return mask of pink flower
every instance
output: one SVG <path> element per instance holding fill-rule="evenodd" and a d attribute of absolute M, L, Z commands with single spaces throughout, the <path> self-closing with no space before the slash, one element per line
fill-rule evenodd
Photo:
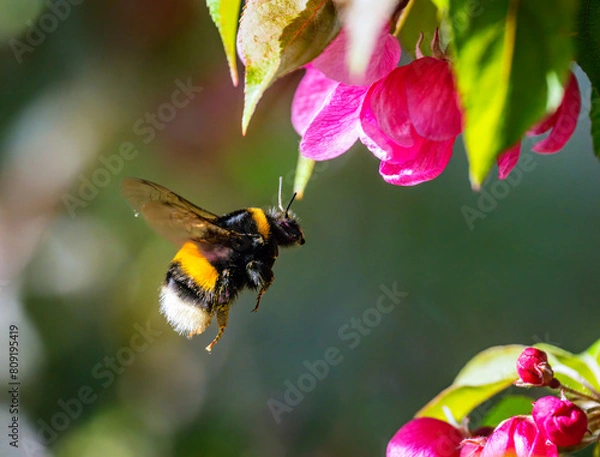
<path fill-rule="evenodd" d="M 517 371 L 521 381 L 526 384 L 538 386 L 549 386 L 554 379 L 554 373 L 548 361 L 547 355 L 544 351 L 531 347 L 524 349 L 518 358 L 516 363 Z"/>
<path fill-rule="evenodd" d="M 449 61 L 440 49 L 437 31 L 432 43 L 433 57 L 422 57 L 417 47 L 418 59 L 407 65 L 395 69 L 388 75 L 371 86 L 364 101 L 361 116 L 362 127 L 366 138 L 360 138 L 381 161 L 380 173 L 385 181 L 397 185 L 413 185 L 434 179 L 442 173 L 450 160 L 455 139 L 462 131 L 462 113 L 455 83 Z M 574 131 L 581 104 L 579 90 L 575 77 L 571 75 L 561 104 L 555 113 L 532 128 L 527 134 L 531 135 L 538 134 L 551 130 L 550 135 L 532 148 L 536 152 L 555 152 L 562 148 Z M 506 178 L 518 162 L 521 146 L 520 141 L 499 155 L 497 160 L 500 180 Z"/>
<path fill-rule="evenodd" d="M 397 66 L 401 52 L 398 40 L 388 33 L 386 28 L 382 32 L 366 73 L 359 81 L 354 81 L 348 73 L 345 66 L 345 55 L 347 44 L 346 34 L 343 29 L 322 54 L 306 66 L 306 73 L 299 85 L 292 104 L 292 123 L 297 132 L 301 135 L 300 150 L 304 156 L 316 160 L 325 160 L 334 158 L 344 153 L 354 144 L 361 134 L 359 115 L 361 106 L 369 84 L 384 76 Z"/>
<path fill-rule="evenodd" d="M 547 441 L 546 437 L 540 431 L 530 416 L 514 416 L 499 424 L 494 431 L 487 439 L 482 449 L 478 450 L 478 453 L 472 454 L 481 457 L 558 457 L 557 447 L 553 444 Z"/>
<path fill-rule="evenodd" d="M 398 40 L 383 29 L 365 75 L 359 80 L 352 79 L 345 66 L 347 43 L 346 33 L 343 29 L 322 54 L 306 66 L 306 73 L 296 92 L 292 107 L 292 123 L 301 136 L 300 151 L 306 157 L 316 160 L 327 160 L 343 155 L 359 138 L 380 161 L 380 174 L 387 183 L 405 186 L 414 185 L 434 179 L 443 172 L 450 160 L 455 140 L 462 131 L 463 116 L 450 63 L 441 49 L 437 30 L 431 45 L 434 57 L 423 57 L 418 47 L 417 59 L 408 65 L 396 67 L 401 55 Z M 551 153 L 560 150 L 574 132 L 581 105 L 579 87 L 572 73 L 567 84 L 562 102 L 556 112 L 532 127 L 526 134 L 533 135 L 550 132 L 548 136 L 533 147 L 534 152 Z M 518 162 L 521 146 L 519 141 L 497 157 L 499 179 L 505 179 Z"/>
<path fill-rule="evenodd" d="M 534 145 L 531 150 L 540 153 L 554 153 L 563 148 L 574 132 L 575 130 L 581 107 L 581 99 L 579 86 L 576 78 L 574 74 L 570 72 L 561 104 L 555 112 L 528 131 L 528 136 L 538 135 L 550 131 L 550 134 L 544 139 Z"/>
<path fill-rule="evenodd" d="M 462 434 L 454 427 L 448 423 L 434 418 L 418 418 L 412 420 L 400 428 L 388 444 L 386 453 L 386 457 L 460 457 L 459 445 L 463 438 Z"/>
<path fill-rule="evenodd" d="M 387 76 L 372 85 L 365 98 L 361 113 L 361 124 L 366 138 L 362 139 L 366 146 L 381 160 L 380 173 L 386 182 L 398 185 L 413 185 L 436 178 L 445 168 L 451 158 L 454 141 L 462 129 L 462 119 L 453 78 L 448 61 L 432 57 L 424 57 L 414 61 L 410 64 L 395 69 Z"/>
<path fill-rule="evenodd" d="M 536 424 L 549 440 L 560 447 L 572 446 L 580 443 L 587 430 L 588 424 L 587 416 L 578 406 L 567 400 L 562 400 L 556 397 L 550 396 L 539 398 L 534 404 L 532 415 Z"/>
<path fill-rule="evenodd" d="M 528 130 L 527 135 L 530 136 L 538 135 L 549 131 L 549 135 L 544 139 L 536 143 L 531 149 L 535 152 L 544 154 L 555 153 L 562 149 L 574 132 L 575 130 L 581 107 L 581 99 L 579 86 L 576 77 L 571 71 L 570 73 L 561 103 L 555 112 Z M 500 179 L 505 179 L 517 163 L 520 153 L 520 142 L 498 157 L 499 175 Z"/>
<path fill-rule="evenodd" d="M 395 69 L 387 76 L 372 85 L 365 99 L 361 113 L 361 124 L 364 132 L 363 143 L 381 160 L 380 173 L 385 181 L 392 184 L 406 186 L 414 185 L 434 179 L 443 172 L 450 160 L 455 140 L 462 131 L 462 114 L 455 83 L 449 61 L 441 49 L 437 30 L 431 45 L 434 57 L 423 57 L 419 49 L 420 41 L 417 47 L 417 59 L 410 64 Z M 507 165 L 513 158 L 507 157 Z"/>

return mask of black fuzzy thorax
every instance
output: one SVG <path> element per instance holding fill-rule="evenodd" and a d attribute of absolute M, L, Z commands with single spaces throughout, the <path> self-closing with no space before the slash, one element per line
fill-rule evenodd
<path fill-rule="evenodd" d="M 231 258 L 223 262 L 214 263 L 215 267 L 223 266 L 227 268 L 246 266 L 249 262 L 258 260 L 272 267 L 278 254 L 278 247 L 272 235 L 273 231 L 273 224 L 271 218 L 267 216 L 267 220 L 270 226 L 270 232 L 268 237 L 262 236 L 258 230 L 257 224 L 252 214 L 248 209 L 234 211 L 219 218 L 214 222 L 220 226 L 239 233 L 246 234 L 245 242 L 241 243 L 233 248 Z"/>

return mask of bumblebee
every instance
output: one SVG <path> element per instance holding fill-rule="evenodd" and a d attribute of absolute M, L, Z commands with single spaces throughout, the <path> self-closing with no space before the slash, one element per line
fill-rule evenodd
<path fill-rule="evenodd" d="M 135 178 L 125 178 L 122 183 L 121 189 L 123 195 L 136 214 L 142 214 L 153 229 L 180 248 L 170 264 L 160 291 L 160 311 L 177 333 L 192 336 L 205 332 L 215 314 L 219 328 L 216 337 L 206 348 L 209 353 L 221 337 L 227 325 L 230 307 L 240 292 L 245 288 L 259 291 L 253 313 L 258 310 L 262 296 L 273 282 L 274 276 L 272 268 L 278 255 L 278 248 L 305 244 L 304 236 L 296 218 L 289 210 L 296 194 L 284 210 L 281 201 L 281 178 L 279 190 L 279 206 L 266 211 L 259 208 L 246 208 L 220 216 L 200 208 L 166 188 L 146 180 Z"/>

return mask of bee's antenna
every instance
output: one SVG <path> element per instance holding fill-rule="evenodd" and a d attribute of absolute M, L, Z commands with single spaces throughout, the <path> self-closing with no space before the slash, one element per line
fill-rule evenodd
<path fill-rule="evenodd" d="M 290 217 L 288 215 L 288 212 L 297 194 L 298 193 L 294 193 L 288 204 L 286 209 L 285 212 L 286 217 Z"/>
<path fill-rule="evenodd" d="M 278 201 L 278 205 L 279 209 L 283 212 L 282 199 L 282 176 L 280 176 L 279 179 Z"/>

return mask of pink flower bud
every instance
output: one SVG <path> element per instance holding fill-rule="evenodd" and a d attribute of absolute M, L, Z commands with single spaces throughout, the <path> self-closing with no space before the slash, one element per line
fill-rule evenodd
<path fill-rule="evenodd" d="M 487 439 L 481 451 L 475 448 L 472 456 L 489 457 L 558 457 L 558 451 L 556 446 L 548 441 L 545 436 L 538 428 L 530 416 L 514 416 L 499 424 L 491 435 Z M 469 455 L 465 453 L 465 457 Z"/>
<path fill-rule="evenodd" d="M 387 448 L 386 457 L 460 457 L 460 452 L 459 446 L 463 437 L 458 429 L 446 422 L 437 419 L 424 417 L 411 420 L 401 428 L 398 431 L 390 441 Z"/>
<path fill-rule="evenodd" d="M 549 396 L 538 399 L 534 404 L 532 415 L 538 427 L 545 435 L 548 439 L 558 446 L 564 447 L 575 445 L 580 443 L 587 430 L 588 421 L 585 413 L 578 406 L 567 400 L 562 400 L 556 397 Z"/>
<path fill-rule="evenodd" d="M 544 351 L 531 347 L 524 350 L 519 357 L 516 364 L 518 373 L 521 380 L 524 383 L 536 386 L 547 386 L 551 384 L 554 378 L 554 373 L 548 362 L 547 354 Z"/>

